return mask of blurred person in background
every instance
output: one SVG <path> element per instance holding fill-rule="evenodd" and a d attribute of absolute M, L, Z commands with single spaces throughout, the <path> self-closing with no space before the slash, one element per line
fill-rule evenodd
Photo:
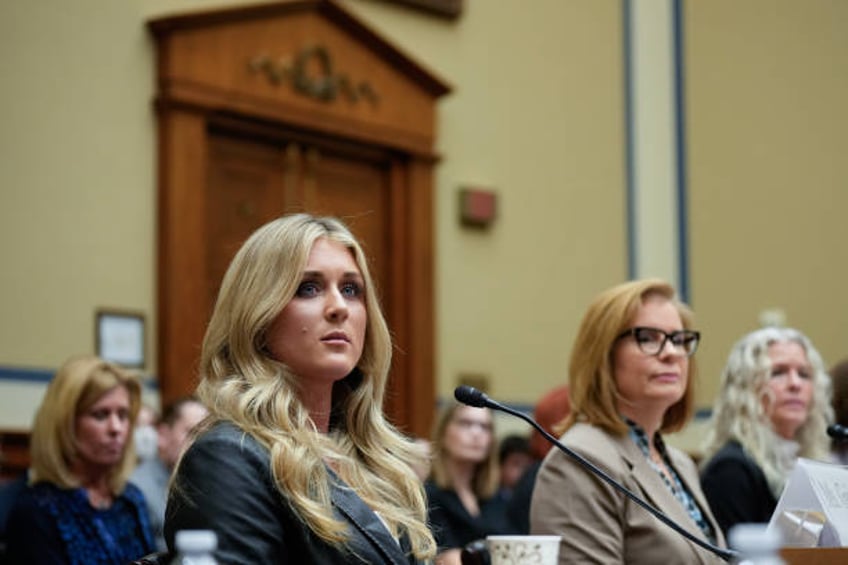
<path fill-rule="evenodd" d="M 829 373 L 831 377 L 832 387 L 832 405 L 834 413 L 834 422 L 844 428 L 848 429 L 848 358 L 831 368 Z M 833 439 L 831 448 L 832 460 L 836 463 L 843 465 L 848 465 L 848 440 L 842 439 Z"/>
<path fill-rule="evenodd" d="M 530 528 L 530 507 L 533 489 L 538 471 L 544 458 L 553 446 L 539 431 L 533 428 L 530 435 L 529 444 L 532 461 L 514 487 L 508 502 L 507 515 L 515 531 L 523 535 L 529 534 Z M 555 437 L 560 435 L 561 427 L 570 411 L 570 403 L 567 385 L 562 385 L 551 390 L 544 394 L 534 407 L 533 418 L 544 430 Z"/>
<path fill-rule="evenodd" d="M 415 438 L 413 441 L 420 451 L 421 455 L 421 459 L 417 462 L 413 464 L 413 469 L 418 477 L 423 483 L 430 475 L 432 464 L 432 447 L 429 440 L 422 438 Z"/>
<path fill-rule="evenodd" d="M 506 514 L 506 500 L 499 491 L 498 454 L 494 433 L 492 414 L 489 409 L 470 407 L 451 401 L 442 411 L 435 425 L 433 441 L 434 451 L 431 475 L 426 484 L 429 512 L 429 521 L 439 549 L 436 561 L 437 565 L 454 565 L 460 563 L 462 548 L 470 542 L 482 539 L 488 535 L 513 533 Z"/>
<path fill-rule="evenodd" d="M 133 472 L 130 479 L 143 493 L 148 509 L 151 524 L 157 547 L 161 552 L 167 549 L 163 531 L 168 487 L 173 470 L 181 454 L 187 446 L 192 431 L 208 414 L 207 410 L 195 397 L 181 397 L 166 406 L 156 427 L 157 450 L 154 457 L 143 460 Z"/>
<path fill-rule="evenodd" d="M 725 368 L 705 443 L 701 479 L 704 492 L 722 529 L 726 532 L 737 523 L 764 523 L 770 520 L 787 479 L 798 457 L 828 459 L 830 443 L 826 431 L 833 414 L 830 402 L 830 379 L 825 371 L 821 357 L 808 338 L 796 329 L 767 327 L 745 335 L 732 348 Z"/>
<path fill-rule="evenodd" d="M 132 442 L 134 422 L 140 405 L 140 385 L 131 375 L 117 366 L 94 356 L 80 356 L 69 359 L 61 366 L 48 386 L 42 402 L 36 413 L 32 434 L 32 463 L 29 475 L 29 486 L 19 494 L 9 517 L 8 532 L 8 561 L 14 565 L 51 564 L 122 565 L 155 550 L 143 494 L 127 480 L 136 463 Z"/>
<path fill-rule="evenodd" d="M 568 385 L 561 385 L 544 394 L 535 406 L 533 416 L 536 422 L 546 431 L 555 436 L 559 435 L 558 431 L 564 425 L 565 421 L 571 410 Z M 531 432 L 530 439 L 530 446 L 533 457 L 540 462 L 553 447 L 552 443 L 534 428 Z"/>
<path fill-rule="evenodd" d="M 135 451 L 139 464 L 150 459 L 157 457 L 158 434 L 156 428 L 159 417 L 158 413 L 155 408 L 142 401 L 135 423 L 133 435 Z"/>
<path fill-rule="evenodd" d="M 510 498 L 516 485 L 526 471 L 534 462 L 530 449 L 530 444 L 527 437 L 513 434 L 503 437 L 498 443 L 498 453 L 500 484 L 500 490 L 503 497 Z"/>

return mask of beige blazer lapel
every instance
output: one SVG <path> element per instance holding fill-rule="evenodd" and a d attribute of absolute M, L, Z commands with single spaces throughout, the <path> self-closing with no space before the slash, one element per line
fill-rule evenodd
<path fill-rule="evenodd" d="M 642 452 L 629 436 L 629 435 L 616 438 L 616 446 L 623 458 L 630 464 L 633 477 L 641 489 L 641 494 L 646 502 L 659 509 L 670 519 L 693 535 L 705 541 L 709 541 L 683 506 L 672 493 L 658 473 L 652 468 Z M 681 540 L 685 541 L 692 551 L 694 562 L 703 562 L 695 544 L 685 539 L 681 534 Z M 675 468 L 679 470 L 680 466 L 675 460 Z"/>
<path fill-rule="evenodd" d="M 721 529 L 712 514 L 711 510 L 700 486 L 700 478 L 695 464 L 686 454 L 670 448 L 669 454 L 675 467 L 680 474 L 680 478 L 696 501 L 704 516 L 710 523 L 712 528 L 716 535 L 718 544 L 726 548 L 726 542 Z"/>

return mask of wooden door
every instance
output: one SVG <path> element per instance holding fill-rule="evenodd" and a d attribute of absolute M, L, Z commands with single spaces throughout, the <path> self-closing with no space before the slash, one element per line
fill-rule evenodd
<path fill-rule="evenodd" d="M 201 343 L 223 274 L 236 250 L 254 229 L 281 214 L 300 211 L 341 217 L 362 242 L 368 256 L 395 345 L 386 408 L 390 417 L 400 428 L 417 435 L 428 435 L 434 411 L 433 212 L 435 102 L 449 87 L 331 0 L 288 0 L 260 5 L 166 17 L 149 23 L 157 43 L 157 108 L 159 129 L 159 204 L 157 354 L 160 391 L 164 402 L 195 389 Z"/>
<path fill-rule="evenodd" d="M 392 307 L 401 301 L 391 295 L 396 286 L 391 284 L 391 235 L 395 230 L 392 225 L 391 184 L 392 158 L 389 152 L 354 144 L 268 130 L 260 134 L 256 126 L 240 126 L 231 120 L 224 126 L 217 124 L 210 127 L 205 221 L 206 235 L 205 312 L 208 323 L 226 269 L 242 243 L 260 226 L 284 214 L 299 212 L 334 216 L 343 220 L 360 241 L 366 253 L 384 312 L 390 324 L 399 317 Z M 403 380 L 397 377 L 403 366 L 395 363 L 386 409 L 395 421 L 403 419 L 404 406 L 398 403 Z"/>
<path fill-rule="evenodd" d="M 391 164 L 389 154 L 375 149 L 368 151 L 361 147 L 283 134 L 275 138 L 213 127 L 209 137 L 208 182 L 206 199 L 207 258 L 206 287 L 210 314 L 220 283 L 232 257 L 248 236 L 260 226 L 282 215 L 297 212 L 334 216 L 343 220 L 362 243 L 380 293 L 389 288 L 386 268 L 389 258 Z"/>

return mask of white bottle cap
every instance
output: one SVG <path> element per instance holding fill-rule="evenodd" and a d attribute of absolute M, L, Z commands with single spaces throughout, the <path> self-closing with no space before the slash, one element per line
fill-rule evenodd
<path fill-rule="evenodd" d="M 175 538 L 175 544 L 178 552 L 185 553 L 194 553 L 213 552 L 217 547 L 217 536 L 215 532 L 211 530 L 181 530 L 176 533 Z"/>

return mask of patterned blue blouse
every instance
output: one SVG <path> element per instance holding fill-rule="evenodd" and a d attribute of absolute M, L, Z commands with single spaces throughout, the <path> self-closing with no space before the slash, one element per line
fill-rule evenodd
<path fill-rule="evenodd" d="M 8 532 L 8 552 L 12 563 L 123 565 L 156 550 L 154 543 L 143 496 L 138 488 L 128 483 L 123 493 L 117 497 L 109 508 L 101 510 L 93 508 L 84 489 L 61 489 L 50 483 L 39 483 L 21 492 L 9 517 Z"/>
<path fill-rule="evenodd" d="M 659 467 L 650 457 L 650 443 L 646 433 L 640 426 L 628 418 L 624 418 L 629 427 L 630 436 L 645 456 L 649 464 L 659 475 L 664 483 L 683 506 L 702 531 L 712 543 L 716 543 L 716 534 L 710 523 L 704 516 L 695 499 L 680 479 L 678 474 L 671 461 L 662 438 L 658 432 L 654 435 L 654 444 L 671 476 L 671 481 Z"/>

